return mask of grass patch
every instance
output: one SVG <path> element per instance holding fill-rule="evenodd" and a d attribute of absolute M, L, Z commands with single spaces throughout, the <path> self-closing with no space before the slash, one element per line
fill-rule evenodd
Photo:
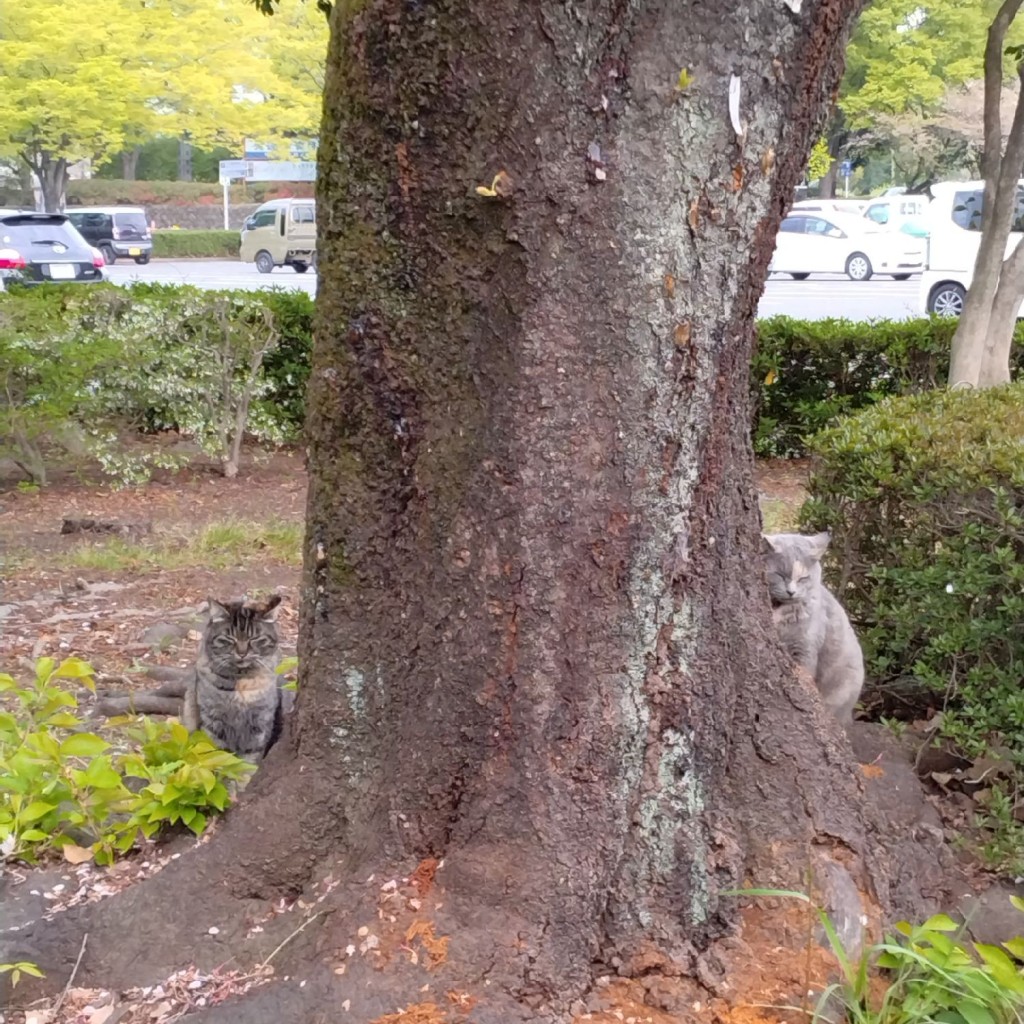
<path fill-rule="evenodd" d="M 139 543 L 117 538 L 80 545 L 59 557 L 60 564 L 70 567 L 108 571 L 178 569 L 193 567 L 220 569 L 258 561 L 266 561 L 295 565 L 301 563 L 303 524 L 276 520 L 260 524 L 236 520 L 226 520 L 208 524 L 196 533 L 183 537 L 159 536 L 148 542 Z"/>

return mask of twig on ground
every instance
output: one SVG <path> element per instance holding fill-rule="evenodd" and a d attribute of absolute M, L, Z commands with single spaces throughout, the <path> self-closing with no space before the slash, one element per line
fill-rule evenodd
<path fill-rule="evenodd" d="M 83 936 L 79 953 L 72 971 L 64 988 L 53 1009 L 53 1017 L 57 1020 L 56 1016 L 66 998 L 75 978 L 85 951 L 89 933 L 87 931 Z"/>
<path fill-rule="evenodd" d="M 274 958 L 281 950 L 286 945 L 311 923 L 326 912 L 318 911 L 303 922 L 280 943 L 261 964 L 259 964 L 257 970 L 264 968 L 269 965 Z"/>

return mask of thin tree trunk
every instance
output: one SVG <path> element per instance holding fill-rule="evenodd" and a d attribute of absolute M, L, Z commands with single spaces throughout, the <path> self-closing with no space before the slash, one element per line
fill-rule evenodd
<path fill-rule="evenodd" d="M 835 198 L 839 167 L 839 161 L 834 157 L 825 175 L 821 178 L 820 185 L 820 194 L 823 199 Z"/>
<path fill-rule="evenodd" d="M 985 179 L 981 228 L 982 234 L 971 285 L 952 343 L 949 382 L 950 387 L 978 387 L 983 376 L 987 379 L 1002 376 L 1002 370 L 985 366 L 986 352 L 1008 348 L 1003 338 L 993 339 L 990 332 L 997 329 L 1005 333 L 1006 319 L 993 323 L 993 308 L 1017 202 L 1017 183 L 1024 165 L 1024 104 L 1019 97 L 1008 139 L 1003 151 L 1000 105 L 1002 90 L 1003 49 L 1007 32 L 1024 0 L 1005 0 L 989 29 L 985 55 L 984 149 L 982 159 L 982 174 Z M 1017 70 L 1024 83 L 1023 67 Z"/>
<path fill-rule="evenodd" d="M 680 975 L 709 977 L 703 955 L 736 921 L 735 901 L 720 892 L 744 883 L 815 888 L 856 943 L 862 917 L 888 896 L 864 833 L 859 782 L 837 727 L 776 645 L 762 576 L 748 411 L 754 320 L 774 237 L 841 69 L 841 54 L 858 0 L 805 0 L 799 17 L 776 0 L 594 2 L 582 8 L 551 0 L 463 0 L 443 5 L 371 0 L 334 8 L 318 185 L 321 266 L 308 436 L 311 477 L 300 640 L 301 678 L 292 741 L 254 782 L 255 798 L 198 854 L 165 868 L 142 893 L 124 896 L 134 945 L 159 960 L 124 964 L 112 951 L 129 929 L 116 901 L 61 914 L 58 957 L 26 947 L 53 978 L 65 977 L 84 927 L 91 936 L 77 977 L 137 985 L 183 958 L 209 961 L 209 924 L 245 943 L 242 964 L 289 943 L 274 966 L 309 962 L 388 931 L 393 906 L 398 940 L 380 963 L 352 954 L 341 980 L 326 970 L 323 990 L 279 989 L 275 1020 L 316 1020 L 311 1010 L 342 1005 L 360 1024 L 454 986 L 470 987 L 478 1023 L 551 1019 L 608 970 L 693 998 Z M 262 900 L 294 898 L 327 874 L 345 884 L 329 918 L 297 939 L 273 931 Z M 405 947 L 424 930 L 449 939 L 436 974 L 412 967 Z M 419 861 L 431 898 L 388 902 Z M 728 112 L 732 76 L 740 84 L 739 123 Z M 267 925 L 254 936 L 245 913 Z"/>
<path fill-rule="evenodd" d="M 50 212 L 59 212 L 63 210 L 68 178 L 67 170 L 69 166 L 64 158 L 55 158 L 44 152 L 41 156 L 38 173 L 45 211 Z"/>
<path fill-rule="evenodd" d="M 1010 379 L 1010 357 L 1019 310 L 1024 299 L 1024 248 L 1019 245 L 1005 261 L 1001 270 L 998 287 L 993 302 L 978 381 L 978 387 L 987 387 L 1007 383 Z"/>
<path fill-rule="evenodd" d="M 124 180 L 134 181 L 136 177 L 138 163 L 142 148 L 137 146 L 130 149 L 123 151 L 121 155 L 123 176 Z"/>
<path fill-rule="evenodd" d="M 11 431 L 21 457 L 17 462 L 19 466 L 29 477 L 31 482 L 44 487 L 47 483 L 47 475 L 45 461 L 38 445 L 28 434 L 25 430 L 16 424 L 12 424 Z"/>

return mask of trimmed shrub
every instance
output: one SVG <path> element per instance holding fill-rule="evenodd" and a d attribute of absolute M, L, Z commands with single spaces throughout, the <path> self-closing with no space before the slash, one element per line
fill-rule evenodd
<path fill-rule="evenodd" d="M 68 182 L 67 199 L 68 207 L 96 205 L 211 205 L 222 202 L 222 188 L 218 183 L 171 181 L 126 180 L 94 178 Z M 281 196 L 307 197 L 313 194 L 313 183 L 288 183 L 261 182 L 231 185 L 229 198 L 233 204 L 260 202 Z"/>
<path fill-rule="evenodd" d="M 1024 768 L 1024 502 L 1024 383 L 976 392 L 939 391 L 885 400 L 822 431 L 810 444 L 817 459 L 801 521 L 805 529 L 832 529 L 829 574 L 864 643 L 869 686 L 902 699 L 919 712 L 923 699 L 942 710 L 940 731 L 972 757 L 994 746 L 1005 747 L 1019 770 Z"/>
<path fill-rule="evenodd" d="M 806 454 L 806 440 L 839 416 L 870 406 L 884 397 L 928 390 L 944 382 L 948 370 L 949 348 L 956 321 L 944 318 L 865 322 L 842 320 L 799 321 L 784 317 L 775 317 L 758 322 L 759 344 L 753 363 L 751 382 L 755 414 L 753 426 L 754 449 L 758 455 L 792 457 Z M 1019 326 L 1013 359 L 1018 370 L 1024 363 L 1024 326 Z"/>
<path fill-rule="evenodd" d="M 231 230 L 160 230 L 153 233 L 153 256 L 160 258 L 199 258 L 208 257 L 237 258 L 239 252 L 240 240 L 239 232 Z"/>
<path fill-rule="evenodd" d="M 153 465 L 165 465 L 171 456 L 156 449 L 131 454 L 119 440 L 128 430 L 177 428 L 221 459 L 229 476 L 237 464 L 240 427 L 257 438 L 278 442 L 297 438 L 301 426 L 310 347 L 312 302 L 305 293 L 254 291 L 209 291 L 188 287 L 141 284 L 124 289 L 111 286 L 14 289 L 0 297 L 0 371 L 8 385 L 0 405 L 0 449 L 14 456 L 35 482 L 45 483 L 45 454 L 55 450 L 93 457 L 111 475 L 125 483 L 145 479 Z"/>

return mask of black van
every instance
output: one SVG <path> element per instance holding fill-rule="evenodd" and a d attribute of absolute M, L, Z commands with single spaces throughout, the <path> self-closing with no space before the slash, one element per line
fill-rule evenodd
<path fill-rule="evenodd" d="M 89 243 L 100 250 L 107 265 L 113 265 L 118 257 L 132 258 L 138 265 L 150 262 L 153 242 L 145 212 L 141 207 L 117 206 L 113 207 L 75 207 L 64 211 L 74 226 Z"/>

